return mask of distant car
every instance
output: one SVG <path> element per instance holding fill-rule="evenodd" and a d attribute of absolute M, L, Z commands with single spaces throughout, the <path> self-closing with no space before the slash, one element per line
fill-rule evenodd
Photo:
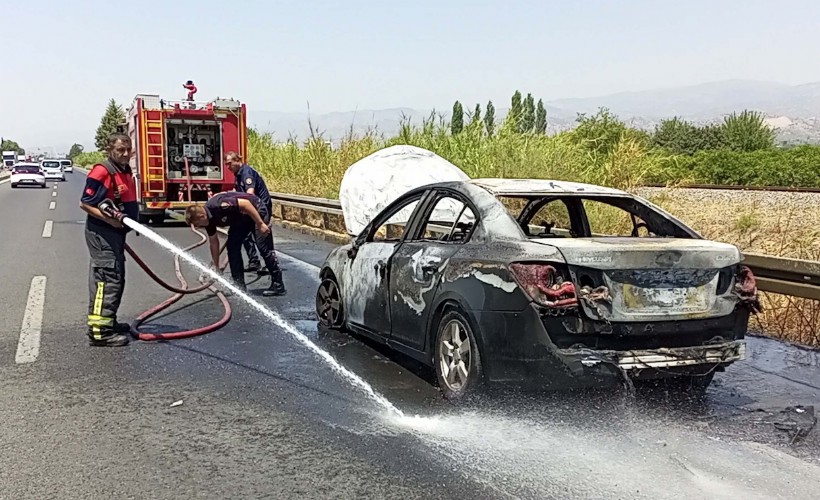
<path fill-rule="evenodd" d="M 558 181 L 513 179 L 479 179 L 433 184 L 408 191 L 375 216 L 354 241 L 332 251 L 321 268 L 316 303 L 317 318 L 324 327 L 347 329 L 371 338 L 434 368 L 443 395 L 453 400 L 478 391 L 489 381 L 556 389 L 612 385 L 655 378 L 679 393 L 703 393 L 715 373 L 744 357 L 748 319 L 759 307 L 754 276 L 741 262 L 741 254 L 735 246 L 706 240 L 663 209 L 629 193 L 599 186 Z"/>
<path fill-rule="evenodd" d="M 61 159 L 60 162 L 64 172 L 73 173 L 73 164 L 72 160 L 68 159 Z"/>
<path fill-rule="evenodd" d="M 16 188 L 23 185 L 36 185 L 42 188 L 46 188 L 45 174 L 38 164 L 34 163 L 19 163 L 12 166 L 10 181 L 11 188 Z"/>
<path fill-rule="evenodd" d="M 64 181 L 66 180 L 60 160 L 45 160 L 40 164 L 45 174 L 46 179 L 52 179 Z"/>

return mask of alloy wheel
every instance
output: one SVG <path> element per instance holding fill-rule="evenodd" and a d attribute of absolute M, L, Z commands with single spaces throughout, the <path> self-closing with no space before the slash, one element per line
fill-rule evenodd
<path fill-rule="evenodd" d="M 325 279 L 321 284 L 318 290 L 316 300 L 316 309 L 321 325 L 329 327 L 336 327 L 340 326 L 342 317 L 342 310 L 341 299 L 338 286 L 333 279 Z"/>
<path fill-rule="evenodd" d="M 466 330 L 460 321 L 454 319 L 447 323 L 440 339 L 439 354 L 439 360 L 440 370 L 443 380 L 451 391 L 460 392 L 466 385 L 470 375 L 470 368 L 472 352 L 470 339 Z"/>

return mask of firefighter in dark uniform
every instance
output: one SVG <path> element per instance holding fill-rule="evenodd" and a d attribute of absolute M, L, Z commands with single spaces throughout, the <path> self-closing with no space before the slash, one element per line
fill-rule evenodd
<path fill-rule="evenodd" d="M 271 230 L 266 222 L 270 217 L 265 206 L 256 195 L 232 191 L 217 194 L 207 201 L 204 206 L 191 206 L 186 209 L 185 220 L 187 224 L 200 228 L 205 228 L 208 235 L 212 260 L 212 269 L 219 269 L 219 260 L 220 246 L 216 227 L 228 227 L 227 251 L 231 273 L 235 286 L 244 291 L 245 287 L 242 253 L 242 245 L 249 234 L 254 233 L 256 245 L 259 249 L 262 258 L 270 271 L 271 279 L 270 287 L 263 292 L 263 296 L 280 296 L 286 293 L 282 278 L 282 273 L 275 254 Z"/>
<path fill-rule="evenodd" d="M 129 163 L 132 147 L 129 136 L 116 134 L 109 138 L 107 148 L 108 158 L 89 171 L 80 203 L 81 208 L 88 214 L 85 229 L 85 236 L 90 255 L 89 286 L 90 297 L 87 320 L 89 343 L 93 346 L 126 346 L 129 342 L 130 324 L 117 322 L 117 314 L 125 286 L 125 250 L 126 234 L 129 230 L 118 219 L 108 215 L 114 210 L 136 220 L 139 210 L 136 195 L 136 186 Z"/>
<path fill-rule="evenodd" d="M 235 190 L 238 192 L 243 192 L 256 195 L 264 206 L 265 205 L 267 212 L 266 224 L 270 224 L 270 218 L 272 214 L 272 200 L 268 189 L 264 180 L 258 172 L 248 165 L 242 162 L 242 158 L 235 151 L 230 151 L 225 156 L 225 166 L 235 175 Z M 245 269 L 246 272 L 256 272 L 260 274 L 265 273 L 260 264 L 255 242 L 254 234 L 250 234 L 243 244 L 248 257 L 248 265 Z"/>

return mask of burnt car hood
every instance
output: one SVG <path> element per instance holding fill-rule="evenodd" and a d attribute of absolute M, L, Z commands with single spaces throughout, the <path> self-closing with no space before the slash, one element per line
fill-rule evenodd
<path fill-rule="evenodd" d="M 553 247 L 563 255 L 567 264 L 602 269 L 650 269 L 665 268 L 716 269 L 740 263 L 741 255 L 737 247 L 729 244 L 700 239 L 663 238 L 593 237 L 591 238 L 537 238 L 530 241 Z"/>

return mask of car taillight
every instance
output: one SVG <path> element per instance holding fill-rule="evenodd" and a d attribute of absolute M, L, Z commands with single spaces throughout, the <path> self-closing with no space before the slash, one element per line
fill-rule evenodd
<path fill-rule="evenodd" d="M 555 268 L 549 264 L 531 263 L 514 263 L 510 267 L 517 282 L 529 297 L 538 304 L 547 307 L 556 308 L 571 307 L 577 305 L 576 289 L 572 281 L 565 281 Z"/>

